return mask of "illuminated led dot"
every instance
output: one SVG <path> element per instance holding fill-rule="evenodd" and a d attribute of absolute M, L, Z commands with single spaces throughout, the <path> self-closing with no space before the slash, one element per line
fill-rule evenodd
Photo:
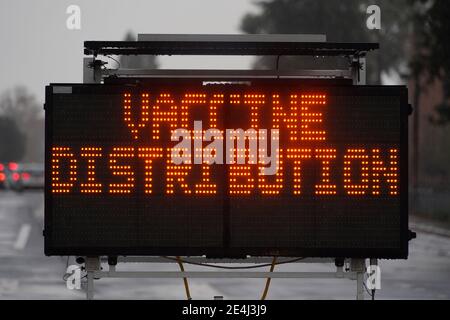
<path fill-rule="evenodd" d="M 273 183 L 268 183 L 268 177 L 262 174 L 261 170 L 258 170 L 258 186 L 262 194 L 269 195 L 279 195 L 284 186 L 283 179 L 284 172 L 283 171 L 284 168 L 282 158 L 283 158 L 283 154 L 282 150 L 279 150 L 279 154 L 277 159 L 279 159 L 277 162 L 277 171 L 275 175 L 270 178 Z M 263 152 L 265 151 L 260 150 L 259 153 Z"/>
<path fill-rule="evenodd" d="M 368 184 L 369 180 L 364 178 L 369 176 L 369 169 L 367 166 L 369 157 L 366 153 L 366 150 L 361 148 L 362 149 L 348 149 L 344 157 L 344 187 L 348 195 L 365 195 L 369 186 Z M 359 184 L 353 183 L 352 178 L 352 171 L 354 166 L 360 167 L 360 174 L 358 178 L 360 182 Z"/>
<path fill-rule="evenodd" d="M 52 184 L 52 193 L 67 193 L 71 192 L 73 187 L 74 187 L 74 183 L 77 179 L 77 162 L 74 156 L 69 147 L 53 147 L 52 150 L 51 160 L 52 166 L 52 174 L 51 178 Z M 63 160 L 69 163 L 69 168 L 68 177 L 64 177 L 65 182 L 61 182 L 61 178 L 62 173 L 60 171 L 61 161 Z"/>
<path fill-rule="evenodd" d="M 336 149 L 315 149 L 315 155 L 316 159 L 320 159 L 322 164 L 321 167 L 321 182 L 315 186 L 316 190 L 315 193 L 318 195 L 333 195 L 337 194 L 336 190 L 337 188 L 336 184 L 331 184 L 330 177 L 330 166 L 331 160 L 336 159 Z"/>
<path fill-rule="evenodd" d="M 250 195 L 255 187 L 254 180 L 251 176 L 251 166 L 245 165 L 230 165 L 229 170 L 229 194 L 234 195 Z"/>
<path fill-rule="evenodd" d="M 102 148 L 92 147 L 81 147 L 81 157 L 87 158 L 88 167 L 87 174 L 87 183 L 81 183 L 81 193 L 101 193 L 102 184 L 96 181 L 95 175 L 96 163 L 96 158 L 102 157 Z"/>
<path fill-rule="evenodd" d="M 177 106 L 169 93 L 161 93 L 158 97 L 155 104 L 152 107 L 152 120 L 153 124 L 152 129 L 152 140 L 160 140 L 160 132 L 161 124 L 166 123 L 168 124 L 171 131 L 177 129 L 178 125 L 178 113 L 179 111 Z"/>
<path fill-rule="evenodd" d="M 133 147 L 113 147 L 113 152 L 109 154 L 109 167 L 110 171 L 113 176 L 118 176 L 123 177 L 123 182 L 119 183 L 109 183 L 109 193 L 122 194 L 131 193 L 134 188 L 135 174 L 129 161 L 126 162 L 127 158 L 132 158 L 135 156 Z M 123 159 L 121 158 L 125 158 L 125 162 Z M 116 164 L 119 162 L 121 164 Z"/>
<path fill-rule="evenodd" d="M 293 191 L 295 195 L 297 195 L 301 194 L 301 169 L 302 161 L 313 158 L 312 157 L 312 150 L 310 149 L 287 149 L 286 155 L 287 154 L 286 158 L 292 161 L 293 161 L 294 165 L 293 172 L 294 177 L 293 182 Z"/>
<path fill-rule="evenodd" d="M 314 124 L 323 122 L 322 116 L 323 116 L 322 112 L 311 112 L 310 109 L 317 105 L 326 105 L 326 95 L 321 95 L 314 94 L 312 95 L 301 95 L 300 105 L 302 105 L 300 115 L 300 139 L 304 141 L 326 141 L 326 130 L 312 130 L 310 129 Z"/>
<path fill-rule="evenodd" d="M 397 196 L 399 188 L 398 181 L 399 168 L 398 167 L 398 149 L 390 149 L 389 152 L 388 160 L 386 161 L 381 160 L 381 155 L 380 149 L 373 149 L 371 155 L 372 173 L 371 177 L 372 183 L 372 195 L 380 195 L 380 187 L 382 179 L 388 184 L 388 194 L 392 196 Z"/>

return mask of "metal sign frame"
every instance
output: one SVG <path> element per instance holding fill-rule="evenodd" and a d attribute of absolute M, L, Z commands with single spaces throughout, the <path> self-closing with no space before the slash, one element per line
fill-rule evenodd
<path fill-rule="evenodd" d="M 124 78 L 122 79 L 169 76 L 190 77 L 212 75 L 225 78 L 240 76 L 310 78 L 322 78 L 351 79 L 354 85 L 366 85 L 366 54 L 379 48 L 378 43 L 327 43 L 324 35 L 311 35 L 144 35 L 138 35 L 138 41 L 129 42 L 119 41 L 86 41 L 84 53 L 90 57 L 84 58 L 83 69 L 83 83 L 101 83 L 109 77 Z M 260 71 L 250 70 L 207 70 L 128 70 L 122 69 L 114 70 L 103 68 L 105 63 L 97 56 L 118 55 L 130 55 L 132 54 L 177 55 L 273 55 L 279 57 L 285 55 L 310 56 L 339 56 L 348 59 L 349 68 L 341 70 L 303 70 L 284 72 L 277 70 Z M 94 279 L 107 278 L 270 278 L 338 278 L 356 280 L 356 299 L 364 300 L 366 263 L 367 259 L 305 259 L 296 263 L 335 263 L 337 272 L 179 272 L 153 271 L 129 272 L 116 270 L 116 263 L 152 263 L 169 262 L 176 263 L 175 261 L 156 257 L 108 257 L 109 270 L 102 271 L 102 265 L 106 260 L 99 256 L 83 258 L 87 275 L 87 286 L 86 291 L 87 299 L 94 299 Z M 215 263 L 253 263 L 270 262 L 271 258 L 267 257 L 259 258 L 250 257 L 239 260 L 227 259 L 213 260 L 202 257 L 190 257 L 189 261 Z M 370 265 L 378 265 L 377 259 L 370 259 Z"/>
<path fill-rule="evenodd" d="M 236 201 L 223 190 L 213 199 L 223 201 L 223 205 L 214 206 L 214 211 L 224 219 L 223 225 L 219 227 L 223 233 L 222 243 L 214 246 L 198 247 L 201 243 L 194 245 L 183 242 L 167 247 L 152 246 L 150 242 L 145 245 L 137 244 L 135 248 L 130 242 L 125 246 L 116 247 L 111 243 L 104 246 L 100 241 L 95 245 L 75 246 L 71 243 L 62 244 L 55 240 L 61 233 L 54 223 L 59 220 L 52 212 L 61 212 L 50 190 L 52 178 L 51 163 L 47 161 L 46 174 L 46 202 L 48 210 L 45 221 L 46 238 L 45 253 L 49 255 L 186 255 L 204 255 L 218 257 L 270 256 L 274 254 L 287 257 L 297 256 L 350 258 L 366 256 L 381 258 L 407 258 L 407 200 L 403 196 L 407 194 L 407 151 L 407 94 L 404 86 L 367 86 L 363 87 L 353 86 L 347 81 L 343 82 L 331 80 L 310 79 L 306 80 L 278 79 L 247 79 L 255 88 L 266 89 L 276 86 L 277 92 L 282 93 L 297 89 L 299 85 L 304 90 L 325 90 L 331 96 L 337 94 L 351 99 L 361 97 L 394 96 L 399 98 L 399 105 L 394 108 L 400 119 L 400 161 L 399 172 L 400 182 L 399 189 L 401 197 L 390 200 L 400 204 L 394 217 L 399 219 L 399 227 L 401 231 L 398 244 L 388 243 L 382 246 L 372 247 L 361 242 L 358 247 L 341 247 L 335 244 L 312 246 L 299 244 L 298 246 L 274 244 L 273 242 L 264 247 L 247 245 L 237 246 L 228 246 L 233 240 L 230 214 L 239 213 L 234 209 L 230 209 L 229 203 Z M 229 84 L 216 86 L 202 86 L 203 80 L 184 78 L 150 78 L 141 80 L 140 86 L 130 86 L 130 79 L 124 79 L 126 84 L 112 82 L 112 84 L 54 84 L 48 87 L 46 104 L 46 119 L 53 123 L 58 120 L 57 105 L 53 106 L 54 93 L 61 97 L 70 93 L 86 101 L 93 98 L 92 94 L 121 94 L 124 88 L 134 96 L 149 86 L 155 90 L 167 87 L 197 89 L 209 94 L 218 90 L 223 93 L 238 92 L 234 90 L 246 90 L 246 86 Z M 291 212 L 304 209 L 301 198 L 296 198 L 291 194 L 284 194 L 280 197 L 293 202 Z M 52 132 L 54 128 L 48 125 L 46 135 L 46 153 L 51 154 L 54 143 Z M 181 200 L 196 202 L 192 196 L 178 195 L 169 202 Z M 178 206 L 173 213 L 190 212 L 187 206 Z M 368 207 L 363 206 L 356 210 L 364 215 L 365 208 L 369 209 L 380 201 L 376 200 Z M 226 175 L 225 167 L 213 169 L 220 176 Z M 90 201 L 80 201 L 79 211 L 90 205 Z M 230 121 L 229 117 L 234 115 L 225 113 L 220 121 L 224 123 Z M 340 208 L 350 205 L 353 200 L 347 199 L 340 203 Z M 154 207 L 148 208 L 155 213 L 162 209 L 155 201 Z M 76 219 L 77 211 L 70 210 L 74 216 L 73 222 L 77 225 L 83 221 Z M 274 202 L 281 212 L 286 205 Z M 206 208 L 194 206 L 196 212 L 202 212 Z M 257 194 L 248 199 L 260 199 Z M 317 213 L 327 216 L 327 212 L 317 211 Z M 364 237 L 360 239 L 377 239 L 375 235 L 371 238 Z M 315 198 L 315 202 L 322 203 L 320 198 Z M 139 200 L 136 193 L 132 199 Z M 355 229 L 354 239 L 358 239 Z M 214 79 L 205 78 L 213 83 Z M 384 210 L 381 205 L 377 210 Z M 65 114 L 64 119 L 70 116 Z M 330 213 L 329 218 L 335 215 Z M 105 220 L 104 227 L 108 226 Z M 374 214 L 378 211 L 370 211 Z M 79 229 L 77 233 L 84 231 Z"/>

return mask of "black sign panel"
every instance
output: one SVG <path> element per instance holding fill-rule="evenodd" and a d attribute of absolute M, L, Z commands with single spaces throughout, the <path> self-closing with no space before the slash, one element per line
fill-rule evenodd
<path fill-rule="evenodd" d="M 46 162 L 45 251 L 47 255 L 205 255 L 219 257 L 274 256 L 407 258 L 407 91 L 405 87 L 333 85 L 326 81 L 288 80 L 255 80 L 240 82 L 206 82 L 196 79 L 154 79 L 140 85 L 110 84 L 59 84 L 48 86 L 46 93 Z"/>

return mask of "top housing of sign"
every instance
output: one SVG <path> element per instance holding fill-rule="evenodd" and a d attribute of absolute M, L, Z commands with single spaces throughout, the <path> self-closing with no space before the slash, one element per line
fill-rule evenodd
<path fill-rule="evenodd" d="M 140 34 L 137 41 L 84 41 L 84 54 L 89 55 L 132 55 L 139 54 L 162 55 L 272 55 L 276 56 L 287 55 L 332 56 L 363 56 L 368 52 L 379 48 L 379 43 L 346 43 L 326 42 L 326 37 L 322 35 L 287 35 L 283 34 L 271 35 L 189 35 L 167 34 Z"/>

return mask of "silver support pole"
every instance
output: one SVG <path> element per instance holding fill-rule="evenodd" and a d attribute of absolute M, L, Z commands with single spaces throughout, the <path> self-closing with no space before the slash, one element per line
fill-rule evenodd
<path fill-rule="evenodd" d="M 219 258 L 215 259 L 198 256 L 193 256 L 191 257 L 183 257 L 183 260 L 196 263 L 206 263 L 213 264 L 217 263 L 222 264 L 232 263 L 239 264 L 252 264 L 271 263 L 274 259 L 270 257 L 248 257 L 244 259 L 221 259 Z M 174 257 L 170 259 L 164 257 L 128 256 L 127 257 L 119 256 L 117 259 L 118 263 L 177 263 Z M 300 260 L 292 263 L 334 263 L 334 259 L 328 258 L 307 258 Z M 285 257 L 279 257 L 276 262 L 283 262 L 291 260 L 295 258 Z M 107 262 L 107 258 L 102 256 L 102 262 Z"/>
<path fill-rule="evenodd" d="M 92 300 L 94 297 L 94 281 L 95 273 L 100 271 L 101 269 L 101 265 L 100 258 L 98 257 L 86 257 L 85 268 L 86 268 L 87 276 L 87 281 L 86 296 L 88 300 Z"/>
<path fill-rule="evenodd" d="M 85 257 L 85 266 L 87 274 L 86 298 L 91 301 L 94 297 L 94 272 L 99 271 L 101 264 L 100 257 Z M 102 78 L 101 73 L 101 67 L 95 67 L 96 64 L 94 63 L 95 59 L 91 58 L 83 57 L 83 83 L 100 83 Z"/>
<path fill-rule="evenodd" d="M 357 291 L 356 300 L 363 300 L 365 299 L 364 294 L 364 272 L 358 272 L 357 275 Z"/>
<path fill-rule="evenodd" d="M 356 294 L 356 300 L 364 300 L 364 277 L 366 268 L 365 267 L 365 259 L 351 259 L 350 267 L 351 271 L 356 272 L 356 283 L 357 287 Z M 351 71 L 354 85 L 366 85 L 366 56 L 354 56 L 352 62 Z"/>
<path fill-rule="evenodd" d="M 364 284 L 365 264 L 365 259 L 351 259 L 351 272 L 356 273 L 356 280 L 357 284 L 356 297 L 357 300 L 364 300 Z"/>
<path fill-rule="evenodd" d="M 108 271 L 97 271 L 92 273 L 95 278 L 212 278 L 216 279 L 223 278 L 244 278 L 248 279 L 261 278 L 299 279 L 307 278 L 310 279 L 334 279 L 338 278 L 345 279 L 351 279 L 358 275 L 351 272 L 340 274 L 336 272 L 265 272 L 243 271 L 224 272 L 216 271 L 191 271 L 187 272 L 173 271 L 114 271 L 110 270 Z"/>
<path fill-rule="evenodd" d="M 94 298 L 94 278 L 93 272 L 88 272 L 87 275 L 87 281 L 86 296 L 87 300 L 93 300 Z"/>

